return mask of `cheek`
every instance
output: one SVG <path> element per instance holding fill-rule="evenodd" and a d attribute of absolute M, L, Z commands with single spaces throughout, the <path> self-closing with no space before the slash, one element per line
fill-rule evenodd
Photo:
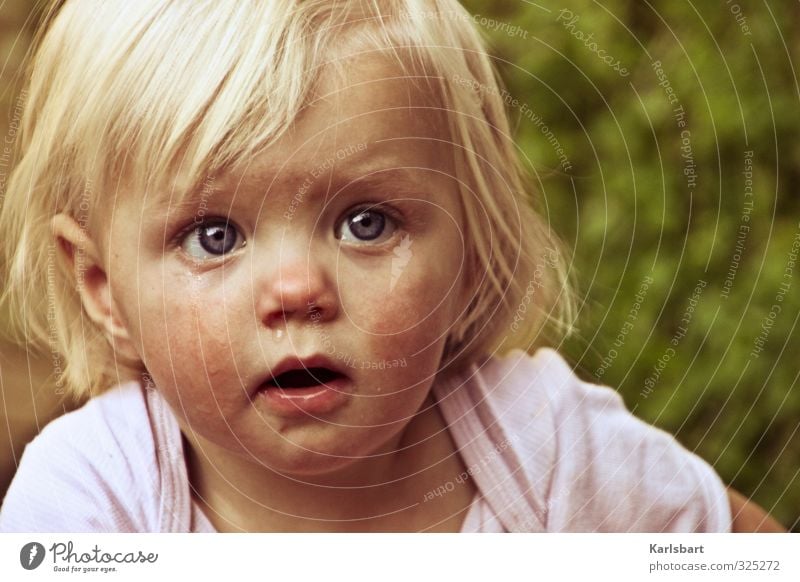
<path fill-rule="evenodd" d="M 424 261 L 421 255 L 416 263 L 412 260 L 401 273 L 391 291 L 381 287 L 361 287 L 346 315 L 368 338 L 374 349 L 373 357 L 389 359 L 396 358 L 398 354 L 412 355 L 427 347 L 432 349 L 445 339 L 453 322 L 456 302 L 456 288 L 453 282 L 458 276 L 457 272 L 449 272 L 434 260 Z"/>
<path fill-rule="evenodd" d="M 458 275 L 455 270 L 449 269 L 434 258 L 420 257 L 417 261 L 411 260 L 404 268 L 394 273 L 394 284 L 390 290 L 380 286 L 362 286 L 353 304 L 362 314 L 369 326 L 363 325 L 365 329 L 378 333 L 398 334 L 410 331 L 412 327 L 435 327 L 445 318 L 451 314 L 450 310 L 455 300 L 457 288 L 454 282 Z"/>
<path fill-rule="evenodd" d="M 225 409 L 228 399 L 242 396 L 240 390 L 215 390 L 211 387 L 238 385 L 236 363 L 234 359 L 236 338 L 231 334 L 233 328 L 223 298 L 213 289 L 200 289 L 173 279 L 166 285 L 147 285 L 149 289 L 167 291 L 144 294 L 137 299 L 138 310 L 133 319 L 140 327 L 136 331 L 141 348 L 142 360 L 156 383 L 171 403 L 176 404 L 178 411 L 190 401 L 193 414 L 219 416 L 219 409 Z M 202 309 L 203 305 L 216 305 L 215 309 Z M 234 327 L 242 332 L 240 324 Z"/>

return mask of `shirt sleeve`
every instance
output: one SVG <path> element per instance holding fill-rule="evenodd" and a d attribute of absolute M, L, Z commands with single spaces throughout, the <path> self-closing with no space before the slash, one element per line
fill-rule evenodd
<path fill-rule="evenodd" d="M 121 532 L 152 531 L 153 516 L 141 497 L 144 481 L 152 478 L 154 468 L 148 452 L 153 441 L 130 423 L 136 412 L 137 401 L 126 395 L 127 412 L 123 418 L 108 417 L 106 413 L 111 399 L 107 398 L 102 402 L 92 401 L 80 409 L 54 420 L 25 448 L 18 470 L 4 499 L 0 515 L 0 532 Z M 140 449 L 132 451 L 125 443 L 138 443 Z"/>
<path fill-rule="evenodd" d="M 554 351 L 549 364 L 557 369 L 551 378 L 560 378 L 548 388 L 554 419 L 555 465 L 548 495 L 548 531 L 681 532 L 727 532 L 731 530 L 731 518 L 727 492 L 719 477 L 707 463 L 681 446 L 671 435 L 639 420 L 627 410 L 620 395 L 613 389 L 581 382 Z"/>

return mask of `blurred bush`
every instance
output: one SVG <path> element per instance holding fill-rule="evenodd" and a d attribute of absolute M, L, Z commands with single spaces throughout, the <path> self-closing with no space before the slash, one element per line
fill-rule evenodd
<path fill-rule="evenodd" d="M 638 416 L 674 434 L 686 446 L 713 464 L 724 480 L 751 497 L 797 531 L 800 502 L 800 401 L 797 321 L 800 314 L 800 263 L 792 265 L 800 240 L 800 122 L 797 73 L 800 9 L 798 3 L 725 2 L 703 3 L 651 3 L 632 0 L 490 3 L 465 1 L 489 39 L 508 90 L 521 104 L 509 109 L 518 142 L 529 159 L 545 214 L 573 251 L 572 266 L 583 302 L 576 336 L 562 346 L 587 380 L 617 387 Z M 570 168 L 557 153 L 553 137 L 564 150 Z"/>

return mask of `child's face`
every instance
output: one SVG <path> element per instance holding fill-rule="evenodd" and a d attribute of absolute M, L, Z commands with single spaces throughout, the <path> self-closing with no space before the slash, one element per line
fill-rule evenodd
<path fill-rule="evenodd" d="M 344 83 L 326 79 L 318 90 L 323 97 L 306 110 L 287 134 L 254 159 L 244 173 L 211 178 L 183 210 L 165 205 L 144 205 L 139 195 L 124 196 L 112 210 L 111 228 L 103 238 L 112 299 L 150 375 L 198 446 L 214 461 L 234 452 L 290 474 L 321 474 L 345 467 L 356 458 L 373 453 L 399 435 L 426 399 L 438 368 L 447 334 L 466 304 L 462 278 L 464 247 L 458 191 L 442 120 L 430 109 L 430 99 L 396 67 L 375 56 L 352 63 Z M 302 358 L 321 353 L 348 376 L 336 396 L 299 408 L 265 397 L 264 387 L 276 365 L 290 355 Z M 376 203 L 388 206 L 363 215 L 358 212 Z"/>

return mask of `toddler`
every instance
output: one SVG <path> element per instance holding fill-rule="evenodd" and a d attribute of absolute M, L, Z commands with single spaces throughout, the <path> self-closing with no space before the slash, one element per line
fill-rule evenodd
<path fill-rule="evenodd" d="M 1 510 L 3 531 L 146 532 L 276 531 L 730 531 L 733 518 L 726 490 L 712 469 L 666 434 L 630 416 L 616 392 L 580 381 L 557 353 L 541 346 L 544 326 L 567 329 L 573 319 L 561 247 L 533 208 L 490 61 L 470 16 L 453 0 L 329 1 L 68 0 L 53 4 L 32 58 L 15 168 L 2 209 L 6 295 L 19 340 L 56 355 L 62 364 L 59 384 L 87 404 L 51 423 L 27 448 Z"/>

